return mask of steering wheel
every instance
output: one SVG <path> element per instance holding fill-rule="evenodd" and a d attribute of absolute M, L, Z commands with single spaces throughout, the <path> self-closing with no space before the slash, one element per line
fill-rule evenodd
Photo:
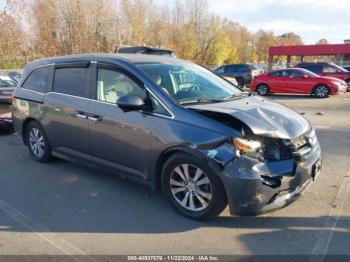
<path fill-rule="evenodd" d="M 195 91 L 193 90 L 200 91 L 200 85 L 199 84 L 195 84 L 191 86 L 188 90 L 188 92 Z"/>

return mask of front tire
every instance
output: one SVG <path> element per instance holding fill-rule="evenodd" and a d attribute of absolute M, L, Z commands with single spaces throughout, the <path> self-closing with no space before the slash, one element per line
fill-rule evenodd
<path fill-rule="evenodd" d="M 180 153 L 182 154 L 176 154 L 166 161 L 162 171 L 162 178 L 161 176 L 163 193 L 175 209 L 181 214 L 192 219 L 200 220 L 209 219 L 218 216 L 226 206 L 227 202 L 224 188 L 218 176 L 212 173 L 212 172 L 203 161 L 190 155 Z"/>
<path fill-rule="evenodd" d="M 269 94 L 270 90 L 268 85 L 264 84 L 261 84 L 257 86 L 256 91 L 257 94 L 263 96 L 267 96 Z"/>
<path fill-rule="evenodd" d="M 314 88 L 313 93 L 317 98 L 327 98 L 329 96 L 330 92 L 330 90 L 328 86 L 324 85 L 319 85 Z"/>
<path fill-rule="evenodd" d="M 41 125 L 38 123 L 34 121 L 33 121 L 28 124 L 26 131 L 26 140 L 29 151 L 32 156 L 36 161 L 41 162 L 49 162 L 51 159 L 51 148 L 45 132 Z"/>

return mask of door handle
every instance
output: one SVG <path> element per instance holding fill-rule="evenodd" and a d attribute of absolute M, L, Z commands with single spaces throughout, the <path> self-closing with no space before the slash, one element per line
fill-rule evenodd
<path fill-rule="evenodd" d="M 77 112 L 76 117 L 82 119 L 87 119 L 88 117 L 83 113 L 78 113 Z"/>
<path fill-rule="evenodd" d="M 103 118 L 104 117 L 98 116 L 88 116 L 88 119 L 95 122 L 101 121 Z"/>
<path fill-rule="evenodd" d="M 82 119 L 87 119 L 88 118 L 87 114 L 82 111 L 78 111 L 77 109 L 76 113 L 76 117 Z"/>

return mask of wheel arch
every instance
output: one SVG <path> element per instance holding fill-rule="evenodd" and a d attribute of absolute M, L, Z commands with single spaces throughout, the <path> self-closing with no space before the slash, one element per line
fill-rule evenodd
<path fill-rule="evenodd" d="M 271 93 L 271 89 L 270 85 L 265 82 L 260 82 L 260 83 L 256 85 L 255 92 L 257 90 L 259 86 L 266 85 L 268 89 L 268 93 Z"/>
<path fill-rule="evenodd" d="M 36 122 L 41 126 L 42 126 L 40 122 L 40 121 L 35 118 L 31 117 L 29 117 L 25 119 L 22 125 L 21 132 L 21 136 L 23 141 L 26 146 L 28 142 L 26 138 L 26 134 L 28 126 L 31 122 Z"/>
<path fill-rule="evenodd" d="M 158 157 L 152 172 L 151 173 L 151 189 L 155 191 L 159 189 L 161 185 L 161 175 L 163 167 L 167 160 L 171 158 L 174 155 L 180 153 L 190 154 L 190 155 L 203 159 L 203 155 L 198 151 L 188 145 L 178 145 L 180 146 L 176 146 L 169 148 L 165 149 Z"/>
<path fill-rule="evenodd" d="M 329 93 L 330 95 L 332 91 L 329 85 L 325 83 L 318 83 L 316 84 L 315 84 L 311 91 L 311 95 L 313 95 L 315 93 L 315 89 L 320 86 L 322 86 L 322 85 L 327 87 L 329 89 Z"/>

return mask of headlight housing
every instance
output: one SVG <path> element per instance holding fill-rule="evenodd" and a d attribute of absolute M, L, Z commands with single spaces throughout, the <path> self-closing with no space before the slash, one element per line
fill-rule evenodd
<path fill-rule="evenodd" d="M 256 153 L 261 147 L 261 143 L 258 141 L 245 139 L 243 138 L 236 138 L 233 140 L 236 150 L 236 154 L 239 156 L 247 154 L 248 155 Z"/>
<path fill-rule="evenodd" d="M 259 141 L 252 139 L 241 138 L 237 138 L 233 139 L 234 144 L 236 149 L 236 156 L 240 157 L 244 155 L 253 158 L 257 159 L 260 161 L 276 161 L 290 159 L 292 156 L 292 145 L 283 140 L 279 139 L 270 138 L 262 137 Z"/>

